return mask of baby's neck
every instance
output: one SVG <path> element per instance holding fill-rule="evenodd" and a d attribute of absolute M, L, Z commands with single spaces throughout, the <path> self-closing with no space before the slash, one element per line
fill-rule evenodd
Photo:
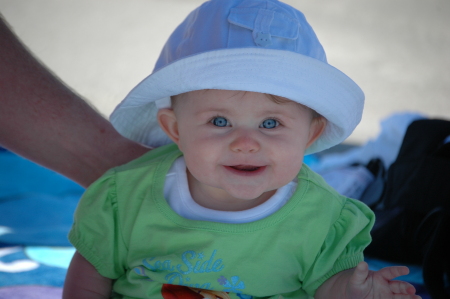
<path fill-rule="evenodd" d="M 199 184 L 195 177 L 194 178 L 187 169 L 187 175 L 189 190 L 194 201 L 201 206 L 210 209 L 220 211 L 244 211 L 255 207 L 264 203 L 276 193 L 276 190 L 272 190 L 264 193 L 259 197 L 252 199 L 240 199 L 232 196 L 224 190 Z"/>

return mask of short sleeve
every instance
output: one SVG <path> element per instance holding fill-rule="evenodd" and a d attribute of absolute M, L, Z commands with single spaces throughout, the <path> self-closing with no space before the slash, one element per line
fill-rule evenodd
<path fill-rule="evenodd" d="M 304 281 L 303 288 L 309 295 L 314 296 L 316 289 L 328 279 L 339 272 L 355 267 L 360 262 L 364 260 L 363 251 L 370 243 L 371 239 L 370 232 L 373 226 L 375 219 L 373 212 L 364 204 L 356 200 L 347 199 L 342 209 L 339 217 L 334 223 L 327 234 L 321 249 L 308 273 Z"/>
<path fill-rule="evenodd" d="M 115 183 L 115 174 L 114 170 L 110 170 L 88 188 L 81 198 L 74 216 L 74 222 L 69 233 L 69 240 L 81 255 L 91 263 L 102 276 L 112 279 L 116 279 L 124 273 L 123 261 L 126 250 L 118 223 L 117 202 Z"/>

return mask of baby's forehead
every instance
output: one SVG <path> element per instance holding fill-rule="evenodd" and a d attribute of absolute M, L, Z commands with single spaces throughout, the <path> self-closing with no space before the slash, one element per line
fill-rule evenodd
<path fill-rule="evenodd" d="M 303 105 L 287 98 L 281 96 L 265 93 L 255 92 L 251 91 L 235 90 L 229 90 L 207 89 L 203 89 L 201 90 L 196 90 L 187 92 L 177 95 L 171 97 L 174 101 L 181 99 L 191 98 L 195 98 L 199 96 L 207 96 L 212 99 L 222 100 L 225 98 L 237 96 L 243 96 L 248 93 L 263 95 L 265 97 L 278 104 L 282 104 L 289 103 L 293 102 L 303 106 Z"/>
<path fill-rule="evenodd" d="M 265 93 L 249 91 L 235 90 L 201 89 L 203 90 L 197 90 L 191 91 L 177 95 L 171 97 L 171 103 L 173 109 L 179 107 L 181 102 L 186 101 L 190 99 L 199 100 L 199 101 L 204 100 L 208 101 L 210 103 L 222 103 L 228 99 L 232 98 L 237 99 L 243 98 L 247 96 L 255 97 L 262 100 L 267 99 L 275 104 L 284 106 L 289 104 L 294 105 L 301 110 L 307 110 L 311 112 L 315 115 L 314 110 L 302 104 L 284 97 L 276 95 Z"/>

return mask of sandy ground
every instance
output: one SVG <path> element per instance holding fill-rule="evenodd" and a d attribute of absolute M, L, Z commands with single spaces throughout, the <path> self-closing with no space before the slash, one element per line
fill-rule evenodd
<path fill-rule="evenodd" d="M 342 70 L 359 84 L 366 93 L 366 105 L 362 121 L 348 141 L 352 143 L 363 143 L 378 134 L 380 121 L 393 113 L 409 111 L 419 112 L 429 117 L 450 118 L 450 0 L 314 0 L 288 0 L 287 2 L 304 12 L 327 52 L 329 63 Z M 197 0 L 0 0 L 0 11 L 28 47 L 65 82 L 95 106 L 103 115 L 108 116 L 114 108 L 134 86 L 151 72 L 160 50 L 168 36 L 190 11 L 204 1 Z"/>

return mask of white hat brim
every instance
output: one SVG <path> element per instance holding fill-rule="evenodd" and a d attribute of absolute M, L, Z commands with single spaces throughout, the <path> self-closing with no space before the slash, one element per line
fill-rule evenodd
<path fill-rule="evenodd" d="M 180 59 L 156 71 L 138 84 L 116 108 L 110 117 L 110 121 L 119 133 L 128 138 L 151 147 L 157 147 L 171 142 L 165 133 L 159 128 L 156 116 L 159 108 L 154 102 L 175 95 L 194 90 L 212 89 L 252 91 L 282 96 L 312 108 L 327 119 L 327 124 L 323 133 L 305 152 L 309 154 L 323 150 L 340 143 L 348 137 L 361 120 L 364 102 L 364 94 L 357 84 L 342 72 L 325 62 L 290 51 L 259 48 L 235 48 L 209 51 Z"/>

